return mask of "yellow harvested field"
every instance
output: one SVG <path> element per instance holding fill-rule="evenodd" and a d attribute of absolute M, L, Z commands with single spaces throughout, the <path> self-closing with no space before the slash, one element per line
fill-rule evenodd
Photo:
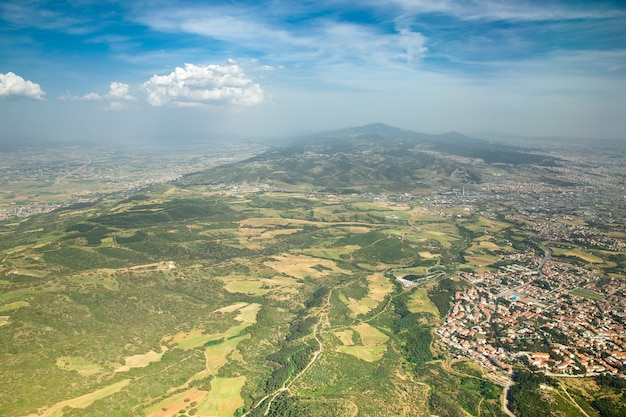
<path fill-rule="evenodd" d="M 224 277 L 217 277 L 225 283 L 224 289 L 231 293 L 240 293 L 252 295 L 264 295 L 268 293 L 270 289 L 263 281 L 263 280 L 247 276 L 228 276 Z"/>
<path fill-rule="evenodd" d="M 352 328 L 360 334 L 362 342 L 364 346 L 372 346 L 382 344 L 388 340 L 388 336 L 383 333 L 375 327 L 374 327 L 367 323 L 362 323 Z"/>
<path fill-rule="evenodd" d="M 378 302 L 384 301 L 385 297 L 392 292 L 394 288 L 392 283 L 390 279 L 379 273 L 375 273 L 367 277 L 369 290 L 368 297 Z"/>
<path fill-rule="evenodd" d="M 482 241 L 478 244 L 481 248 L 485 248 L 489 250 L 499 250 L 500 248 L 498 245 L 493 242 L 489 241 Z"/>
<path fill-rule="evenodd" d="M 116 369 L 114 372 L 126 372 L 133 368 L 138 368 L 145 367 L 151 363 L 160 361 L 163 355 L 167 351 L 167 347 L 161 345 L 161 352 L 159 353 L 152 351 L 152 350 L 144 354 L 135 355 L 125 358 L 125 365 Z"/>
<path fill-rule="evenodd" d="M 414 290 L 409 299 L 407 306 L 410 312 L 415 313 L 430 313 L 438 317 L 439 315 L 438 309 L 436 307 L 428 297 L 426 288 L 421 287 Z"/>
<path fill-rule="evenodd" d="M 149 413 L 146 417 L 173 417 L 179 414 L 182 409 L 191 408 L 191 402 L 200 403 L 208 395 L 208 391 L 203 391 L 192 388 L 184 392 L 174 395 L 148 408 L 145 412 Z"/>
<path fill-rule="evenodd" d="M 360 314 L 366 314 L 378 305 L 378 302 L 368 297 L 364 297 L 363 299 L 357 300 L 353 298 L 349 298 L 347 304 L 348 308 L 352 311 L 353 315 L 356 316 Z"/>
<path fill-rule="evenodd" d="M 465 258 L 468 262 L 468 264 L 479 267 L 483 267 L 489 265 L 498 261 L 500 257 L 496 256 L 484 255 L 474 256 L 466 255 Z"/>
<path fill-rule="evenodd" d="M 98 364 L 90 362 L 84 358 L 80 357 L 63 356 L 58 358 L 56 362 L 56 366 L 61 369 L 71 371 L 76 371 L 79 375 L 84 376 L 88 376 L 95 375 L 102 372 L 102 368 Z"/>
<path fill-rule="evenodd" d="M 274 257 L 274 261 L 265 262 L 266 265 L 281 273 L 300 279 L 304 279 L 308 277 L 315 278 L 320 278 L 331 273 L 338 273 L 350 275 L 351 271 L 345 270 L 340 268 L 331 260 L 302 255 L 283 254 Z M 314 267 L 321 267 L 319 270 Z"/>
<path fill-rule="evenodd" d="M 355 357 L 366 362 L 372 363 L 381 359 L 384 354 L 386 350 L 385 345 L 377 345 L 375 346 L 342 346 L 338 347 L 338 351 Z"/>
<path fill-rule="evenodd" d="M 231 293 L 238 293 L 250 295 L 257 295 L 262 296 L 268 293 L 269 289 L 264 287 L 265 284 L 260 280 L 243 280 L 241 281 L 232 281 L 227 283 L 224 288 L 227 291 Z"/>
<path fill-rule="evenodd" d="M 365 297 L 360 299 L 348 298 L 340 292 L 339 295 L 340 300 L 345 303 L 355 316 L 367 313 L 378 306 L 380 302 L 384 300 L 387 295 L 393 291 L 393 285 L 390 280 L 380 273 L 375 273 L 367 277 L 368 283 L 368 295 Z"/>
<path fill-rule="evenodd" d="M 241 303 L 236 303 L 219 309 L 214 312 L 226 313 L 233 312 L 239 310 L 249 304 L 245 302 L 239 302 Z"/>
<path fill-rule="evenodd" d="M 177 344 L 179 348 L 186 350 L 195 348 L 201 346 L 210 341 L 218 340 L 224 337 L 223 333 L 211 334 L 204 333 L 204 329 L 195 329 L 188 332 L 180 333 L 173 336 L 166 336 L 161 340 L 165 343 L 173 343 Z"/>
<path fill-rule="evenodd" d="M 195 329 L 188 332 L 181 333 L 171 336 L 166 336 L 161 340 L 165 343 L 177 343 L 179 348 L 187 350 L 199 347 L 206 343 L 223 339 L 224 340 L 237 336 L 248 327 L 255 323 L 257 315 L 261 308 L 260 304 L 237 303 L 215 311 L 225 313 L 239 311 L 239 315 L 233 319 L 242 323 L 231 327 L 224 332 L 211 334 L 205 333 L 203 329 Z"/>
<path fill-rule="evenodd" d="M 291 228 L 289 229 L 281 229 L 269 230 L 263 233 L 258 237 L 261 239 L 272 239 L 276 237 L 277 236 L 284 235 L 288 235 L 296 233 L 301 231 L 304 229 L 298 228 Z"/>
<path fill-rule="evenodd" d="M 208 346 L 205 351 L 205 356 L 207 371 L 211 374 L 216 375 L 222 367 L 228 363 L 228 357 L 236 348 L 241 341 L 252 338 L 250 334 L 246 334 L 244 335 L 230 339 L 222 343 L 216 345 Z"/>
<path fill-rule="evenodd" d="M 338 337 L 344 346 L 352 346 L 354 345 L 353 336 L 353 330 L 349 329 L 347 330 L 338 332 L 334 332 L 334 335 Z"/>
<path fill-rule="evenodd" d="M 257 315 L 261 308 L 261 304 L 253 303 L 239 309 L 239 315 L 234 319 L 246 323 L 256 323 L 256 319 Z"/>
<path fill-rule="evenodd" d="M 292 278 L 280 276 L 271 279 L 265 278 L 258 278 L 254 276 L 238 275 L 230 275 L 228 276 L 216 277 L 225 283 L 224 289 L 231 293 L 240 293 L 254 295 L 264 295 L 269 292 L 288 293 L 294 293 L 298 290 L 294 288 L 303 285 Z"/>
<path fill-rule="evenodd" d="M 354 326 L 353 329 L 358 332 L 361 338 L 362 345 L 344 345 L 337 348 L 339 352 L 345 353 L 356 357 L 367 362 L 373 362 L 381 359 L 386 350 L 386 343 L 389 337 L 379 330 L 367 323 L 362 323 L 357 326 Z"/>
<path fill-rule="evenodd" d="M 434 254 L 430 252 L 425 251 L 423 252 L 418 252 L 421 258 L 429 260 L 430 259 L 438 258 L 442 255 L 438 254 Z"/>
<path fill-rule="evenodd" d="M 235 378 L 216 378 L 211 381 L 211 388 L 210 392 L 198 406 L 197 417 L 232 417 L 237 409 L 243 406 L 244 402 L 241 396 L 241 390 L 246 381 L 246 377 L 243 376 Z"/>
<path fill-rule="evenodd" d="M 361 233 L 367 233 L 371 231 L 371 228 L 367 226 L 343 226 L 342 229 L 354 234 Z"/>
<path fill-rule="evenodd" d="M 159 262 L 155 263 L 147 264 L 132 266 L 133 267 L 124 268 L 123 270 L 133 271 L 146 270 L 150 270 L 161 269 L 165 266 L 165 262 Z"/>
<path fill-rule="evenodd" d="M 63 408 L 67 406 L 74 408 L 86 408 L 96 401 L 105 398 L 118 392 L 128 385 L 131 381 L 129 378 L 116 383 L 82 396 L 69 400 L 64 401 L 57 403 L 51 407 L 44 413 L 42 417 L 59 417 L 63 416 Z"/>

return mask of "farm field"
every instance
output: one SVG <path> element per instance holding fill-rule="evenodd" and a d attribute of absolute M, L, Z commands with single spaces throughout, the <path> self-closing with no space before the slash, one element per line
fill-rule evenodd
<path fill-rule="evenodd" d="M 404 293 L 383 270 L 404 267 L 406 271 L 427 271 L 429 267 L 414 266 L 423 261 L 433 267 L 459 237 L 454 228 L 425 218 L 417 231 L 410 223 L 420 220 L 417 209 L 405 216 L 406 209 L 356 200 L 352 209 L 346 208 L 345 201 L 310 199 L 304 194 L 256 194 L 250 206 L 239 198 L 197 197 L 188 188 L 182 201 L 176 190 L 149 195 L 132 203 L 110 204 L 93 211 L 48 215 L 46 228 L 39 227 L 37 218 L 16 223 L 15 230 L 28 230 L 28 242 L 18 240 L 4 252 L 2 265 L 4 281 L 0 309 L 8 317 L 2 335 L 6 362 L 17 352 L 25 359 L 10 366 L 4 382 L 40 379 L 39 389 L 48 393 L 34 400 L 29 390 L 9 394 L 1 401 L 2 415 L 21 416 L 40 412 L 41 416 L 106 415 L 135 403 L 149 416 L 197 415 L 222 416 L 261 412 L 269 401 L 260 401 L 267 395 L 273 396 L 272 407 L 299 400 L 298 392 L 306 392 L 323 409 L 325 396 L 310 391 L 317 375 L 331 376 L 367 364 L 383 363 L 397 370 L 398 383 L 412 378 L 402 369 L 397 337 L 392 332 L 394 311 L 390 300 Z M 334 387 L 333 397 L 367 414 L 388 400 L 389 392 L 355 400 L 347 378 Z M 436 313 L 422 286 L 410 293 L 409 311 Z M 24 362 L 45 346 L 46 355 L 35 362 Z M 366 214 L 371 215 L 372 223 L 349 220 Z M 18 332 L 15 323 L 27 323 L 31 330 Z M 416 399 L 404 403 L 400 396 L 394 400 L 407 409 Z M 57 381 L 74 388 L 59 391 Z M 289 391 L 276 391 L 289 383 Z M 317 294 L 326 287 L 331 292 Z"/>

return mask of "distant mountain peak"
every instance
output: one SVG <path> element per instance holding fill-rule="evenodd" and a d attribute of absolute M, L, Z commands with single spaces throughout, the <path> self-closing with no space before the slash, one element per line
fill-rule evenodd
<path fill-rule="evenodd" d="M 368 124 L 366 125 L 360 126 L 360 128 L 379 129 L 390 130 L 388 129 L 397 130 L 402 130 L 396 127 L 392 126 L 391 126 L 381 122 L 377 122 L 375 123 Z"/>
<path fill-rule="evenodd" d="M 335 130 L 325 133 L 324 136 L 349 136 L 368 135 L 399 136 L 405 135 L 408 133 L 415 133 L 410 131 L 385 124 L 385 123 L 380 122 L 359 126 Z"/>
<path fill-rule="evenodd" d="M 467 136 L 459 132 L 455 131 L 450 131 L 442 134 L 441 135 L 453 137 L 453 136 L 460 137 L 467 137 Z"/>

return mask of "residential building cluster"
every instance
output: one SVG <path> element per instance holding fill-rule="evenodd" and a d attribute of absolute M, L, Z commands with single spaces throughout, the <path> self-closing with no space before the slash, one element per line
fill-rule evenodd
<path fill-rule="evenodd" d="M 626 281 L 617 277 L 602 277 L 579 266 L 550 259 L 548 255 L 541 261 L 537 255 L 514 254 L 508 257 L 510 263 L 493 272 L 477 273 L 464 273 L 462 277 L 474 285 L 470 289 L 456 292 L 453 306 L 446 321 L 436 330 L 442 341 L 460 354 L 475 360 L 492 370 L 511 371 L 513 363 L 521 360 L 538 369 L 555 374 L 586 374 L 609 373 L 625 376 L 626 367 L 626 316 L 623 309 L 626 304 Z"/>

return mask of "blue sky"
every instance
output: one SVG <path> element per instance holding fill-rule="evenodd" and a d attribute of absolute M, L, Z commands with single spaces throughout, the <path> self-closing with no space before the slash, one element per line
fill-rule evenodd
<path fill-rule="evenodd" d="M 626 138 L 626 2 L 620 1 L 389 0 L 249 1 L 190 1 L 0 0 L 0 141 L 63 139 L 83 141 L 192 140 L 297 134 L 378 122 L 423 132 L 497 132 L 520 135 Z"/>

